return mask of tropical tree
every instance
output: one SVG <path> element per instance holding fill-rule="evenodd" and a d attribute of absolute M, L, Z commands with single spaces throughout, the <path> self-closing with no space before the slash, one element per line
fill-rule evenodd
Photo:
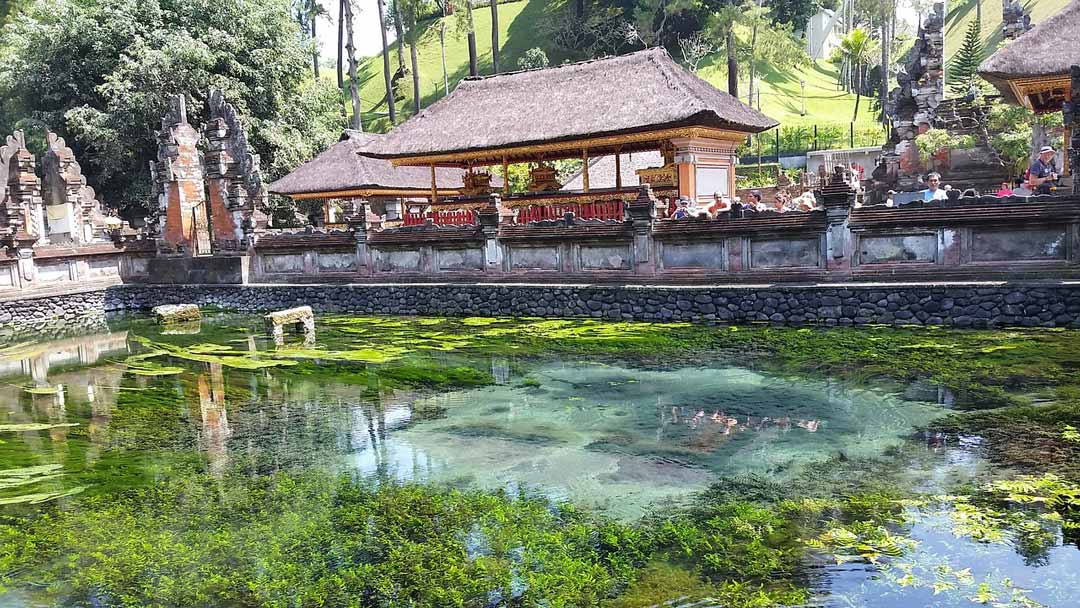
<path fill-rule="evenodd" d="M 388 108 L 389 120 L 392 127 L 396 123 L 396 119 L 395 100 L 391 75 L 385 11 L 384 0 L 376 0 L 378 11 L 382 48 L 384 79 Z M 342 4 L 350 0 L 341 0 Z"/>
<path fill-rule="evenodd" d="M 856 102 L 852 121 L 857 121 L 867 68 L 871 62 L 875 50 L 873 41 L 865 30 L 861 28 L 855 28 L 841 40 L 840 50 L 842 54 L 849 87 L 856 93 Z"/>
<path fill-rule="evenodd" d="M 310 46 L 303 41 L 288 0 L 234 0 L 208 3 L 203 0 L 82 0 L 75 2 L 31 0 L 20 17 L 0 31 L 0 132 L 31 125 L 46 125 L 65 138 L 77 154 L 88 179 L 108 205 L 121 209 L 126 217 L 144 216 L 149 204 L 151 183 L 147 162 L 158 154 L 155 134 L 171 94 L 187 94 L 190 121 L 197 125 L 202 118 L 203 102 L 210 88 L 219 88 L 245 118 L 250 142 L 261 156 L 263 169 L 271 179 L 287 172 L 337 139 L 344 125 L 340 115 L 340 94 L 333 82 L 314 81 L 309 70 Z"/>
<path fill-rule="evenodd" d="M 398 0 L 394 3 L 397 8 L 399 17 L 402 21 L 403 36 L 399 43 L 399 47 L 407 43 L 409 47 L 413 89 L 413 108 L 414 114 L 419 113 L 421 108 L 420 95 L 420 78 L 418 64 L 418 54 L 417 45 L 419 41 L 419 30 L 418 17 L 422 8 L 426 5 L 428 0 Z"/>
<path fill-rule="evenodd" d="M 317 41 L 317 18 L 327 13 L 318 0 L 294 0 L 293 5 L 294 14 L 301 30 L 301 39 L 309 43 L 312 48 L 312 58 L 313 72 L 316 79 L 320 78 L 319 51 Z"/>
<path fill-rule="evenodd" d="M 950 91 L 957 96 L 963 96 L 969 93 L 973 87 L 977 87 L 979 80 L 977 70 L 984 57 L 983 47 L 981 40 L 981 27 L 978 21 L 972 21 L 967 30 L 964 40 L 953 61 L 950 71 Z"/>
<path fill-rule="evenodd" d="M 478 76 L 477 48 L 475 34 L 475 24 L 473 16 L 473 9 L 472 0 L 453 0 L 455 9 L 456 19 L 456 33 L 459 35 L 463 33 L 467 35 L 467 42 L 469 57 L 469 72 L 470 76 L 474 77 Z"/>
<path fill-rule="evenodd" d="M 440 47 L 441 64 L 443 75 L 444 95 L 448 94 L 448 74 L 446 60 L 446 49 L 445 44 L 447 21 L 447 17 L 453 13 L 453 0 L 435 0 L 440 13 L 438 34 Z"/>
<path fill-rule="evenodd" d="M 351 125 L 354 130 L 362 131 L 362 113 L 357 80 L 357 64 L 354 45 L 354 17 L 352 0 L 341 0 L 341 4 L 347 36 L 346 41 L 347 60 L 349 68 L 350 84 L 350 95 L 352 102 L 352 118 Z"/>
<path fill-rule="evenodd" d="M 743 14 L 741 8 L 733 2 L 729 1 L 713 12 L 708 19 L 706 26 L 706 31 L 712 39 L 723 39 L 725 43 L 727 70 L 727 92 L 734 97 L 738 98 L 738 70 L 737 41 L 735 33 L 735 29 Z"/>

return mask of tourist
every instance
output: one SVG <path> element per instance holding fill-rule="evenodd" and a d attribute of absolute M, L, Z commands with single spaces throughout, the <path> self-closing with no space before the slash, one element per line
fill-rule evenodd
<path fill-rule="evenodd" d="M 1013 196 L 1013 192 L 1011 186 L 1009 182 L 1002 182 L 1000 187 L 996 194 L 997 197 L 1008 197 Z"/>
<path fill-rule="evenodd" d="M 672 215 L 672 219 L 685 219 L 691 217 L 690 201 L 688 197 L 682 196 L 678 201 L 678 206 Z"/>
<path fill-rule="evenodd" d="M 940 188 L 941 176 L 936 172 L 932 172 L 926 176 L 927 189 L 923 191 L 923 201 L 947 200 L 947 195 L 946 190 Z"/>
<path fill-rule="evenodd" d="M 1058 176 L 1055 161 L 1056 151 L 1050 146 L 1043 146 L 1040 151 L 1037 158 L 1031 165 L 1028 172 L 1028 182 L 1033 191 L 1037 194 L 1049 194 L 1053 188 L 1053 182 L 1057 182 Z"/>
<path fill-rule="evenodd" d="M 767 209 L 763 203 L 761 191 L 753 190 L 749 196 L 749 207 L 754 211 L 763 211 Z"/>

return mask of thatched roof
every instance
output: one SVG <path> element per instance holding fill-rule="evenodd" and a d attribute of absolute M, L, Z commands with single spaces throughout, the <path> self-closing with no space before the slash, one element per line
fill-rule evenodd
<path fill-rule="evenodd" d="M 348 130 L 343 133 L 339 142 L 287 175 L 269 185 L 269 191 L 276 194 L 289 195 L 344 192 L 360 190 L 415 190 L 420 194 L 427 194 L 431 188 L 431 178 L 430 169 L 425 167 L 394 167 L 389 161 L 360 155 L 360 151 L 387 136 Z M 461 189 L 463 170 L 450 168 L 436 168 L 436 179 L 439 189 Z"/>
<path fill-rule="evenodd" d="M 464 79 L 450 95 L 429 106 L 367 150 L 373 157 L 396 158 L 490 150 L 509 147 L 578 140 L 584 138 L 642 132 L 682 126 L 702 126 L 757 133 L 779 124 L 681 67 L 662 49 L 651 49 L 630 54 L 548 68 Z"/>
<path fill-rule="evenodd" d="M 1008 101 L 1019 102 L 1006 81 L 1032 77 L 1068 76 L 1071 65 L 1080 65 L 1080 0 L 1075 0 L 1060 12 L 1007 44 L 981 63 L 978 69 L 980 75 L 1000 89 Z"/>
<path fill-rule="evenodd" d="M 662 167 L 664 163 L 663 157 L 659 151 L 645 151 L 621 155 L 620 163 L 621 181 L 624 187 L 637 185 L 639 181 L 636 171 L 640 169 L 655 167 Z M 590 189 L 612 188 L 616 187 L 615 172 L 615 157 L 611 155 L 591 159 L 589 164 Z M 581 190 L 585 187 L 581 170 L 571 175 L 563 187 L 564 190 Z"/>

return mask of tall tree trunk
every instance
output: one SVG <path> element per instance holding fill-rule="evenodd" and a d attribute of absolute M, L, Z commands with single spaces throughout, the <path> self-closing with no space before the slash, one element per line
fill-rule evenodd
<path fill-rule="evenodd" d="M 420 113 L 420 78 L 418 68 L 417 37 L 417 31 L 418 26 L 417 21 L 416 8 L 414 3 L 411 9 L 409 33 L 408 31 L 410 54 L 410 59 L 412 71 L 413 91 L 414 115 Z"/>
<path fill-rule="evenodd" d="M 338 32 L 336 53 L 337 57 L 336 66 L 336 77 L 339 90 L 339 96 L 341 103 L 341 115 L 343 123 L 349 123 L 349 105 L 348 94 L 345 87 L 344 74 L 345 69 L 344 64 L 344 4 L 345 0 L 338 0 L 339 10 L 337 25 Z"/>
<path fill-rule="evenodd" d="M 575 0 L 575 12 L 578 19 L 583 18 L 584 14 L 584 0 Z"/>
<path fill-rule="evenodd" d="M 350 0 L 344 0 L 343 4 L 346 30 L 346 51 L 349 68 L 350 84 L 350 94 L 352 101 L 353 116 L 352 121 L 352 128 L 359 131 L 363 131 L 360 100 L 358 87 L 354 41 L 353 16 L 353 8 Z"/>
<path fill-rule="evenodd" d="M 976 20 L 980 28 L 982 27 L 982 0 L 976 0 Z"/>
<path fill-rule="evenodd" d="M 498 5 L 497 0 L 490 0 L 490 4 L 492 21 L 492 51 L 493 73 L 498 75 L 499 71 L 499 38 Z"/>
<path fill-rule="evenodd" d="M 317 35 L 316 31 L 317 15 L 312 14 L 310 18 L 310 31 L 311 39 L 314 44 L 313 51 L 313 70 L 315 79 L 318 80 L 320 76 L 319 61 L 319 51 Z"/>
<path fill-rule="evenodd" d="M 404 30 L 400 8 L 398 5 L 398 0 L 391 0 L 394 12 L 394 22 L 397 41 L 398 72 L 403 75 L 406 70 L 404 56 Z"/>
<path fill-rule="evenodd" d="M 857 122 L 858 115 L 860 102 L 861 98 L 861 93 L 856 90 L 856 102 L 854 110 L 854 114 L 852 122 Z"/>
<path fill-rule="evenodd" d="M 756 43 L 758 27 L 756 21 L 752 27 L 752 32 L 750 48 L 749 83 L 748 87 L 749 93 L 749 101 L 748 105 L 753 106 L 756 71 L 755 59 L 756 53 Z"/>
<path fill-rule="evenodd" d="M 344 35 L 344 5 L 345 0 L 339 0 L 339 15 L 337 31 L 337 44 L 336 53 L 337 57 L 336 66 L 336 72 L 337 84 L 340 90 L 344 92 L 344 76 L 343 57 Z"/>
<path fill-rule="evenodd" d="M 733 28 L 729 26 L 726 36 L 727 65 L 728 77 L 728 86 L 727 84 L 728 93 L 737 99 L 738 95 L 738 68 L 735 45 L 735 38 Z"/>
<path fill-rule="evenodd" d="M 391 77 L 389 53 L 385 20 L 383 0 L 377 0 L 381 36 L 385 86 L 388 105 L 389 119 L 392 126 L 396 123 L 395 101 Z M 343 3 L 350 0 L 342 0 Z"/>
<path fill-rule="evenodd" d="M 472 0 L 466 0 L 467 19 L 469 26 L 467 37 L 469 57 L 469 73 L 471 77 L 477 77 L 478 73 L 477 48 L 474 23 L 473 18 L 473 11 Z"/>
<path fill-rule="evenodd" d="M 446 30 L 446 19 L 447 15 L 444 8 L 442 17 L 440 20 L 439 38 L 440 44 L 441 62 L 444 82 L 444 95 L 448 95 L 448 74 L 446 62 L 445 36 Z"/>
<path fill-rule="evenodd" d="M 889 29 L 890 19 L 883 18 L 880 25 L 881 29 L 881 64 L 880 73 L 881 77 L 880 92 L 880 97 L 881 119 L 883 126 L 888 124 L 886 105 L 888 97 L 889 85 L 890 46 L 889 37 Z"/>

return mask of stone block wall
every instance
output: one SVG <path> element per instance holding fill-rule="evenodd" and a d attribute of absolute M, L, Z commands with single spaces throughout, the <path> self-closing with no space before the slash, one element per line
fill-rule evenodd
<path fill-rule="evenodd" d="M 104 304 L 106 310 L 144 310 L 156 304 L 189 303 L 255 313 L 309 304 L 317 312 L 451 316 L 517 316 L 570 317 L 646 321 L 684 321 L 708 323 L 768 323 L 794 325 L 850 326 L 871 324 L 934 325 L 977 328 L 1011 326 L 1080 328 L 1080 283 L 1066 284 L 1023 283 L 991 286 L 959 283 L 950 285 L 879 284 L 844 287 L 828 286 L 769 286 L 765 288 L 722 286 L 595 286 L 478 284 L 229 286 L 125 286 L 108 290 Z"/>

